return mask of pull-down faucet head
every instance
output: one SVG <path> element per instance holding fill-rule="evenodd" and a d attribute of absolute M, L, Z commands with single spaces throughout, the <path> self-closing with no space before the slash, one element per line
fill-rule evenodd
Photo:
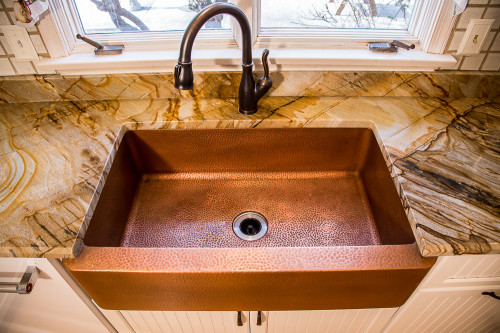
<path fill-rule="evenodd" d="M 207 7 L 196 15 L 190 23 L 185 32 L 181 44 L 179 58 L 174 72 L 175 80 L 174 86 L 179 89 L 184 90 L 189 90 L 193 89 L 193 75 L 191 57 L 192 48 L 196 35 L 203 25 L 212 17 L 221 14 L 228 14 L 234 17 L 240 26 L 242 34 L 242 64 L 243 72 L 239 90 L 239 111 L 244 114 L 250 115 L 257 111 L 257 101 L 272 87 L 272 81 L 269 75 L 269 70 L 267 60 L 269 50 L 265 49 L 262 58 L 265 72 L 265 76 L 261 77 L 256 84 L 253 78 L 252 69 L 253 66 L 251 44 L 251 29 L 247 18 L 243 12 L 237 7 L 231 4 L 225 3 L 217 3 Z"/>

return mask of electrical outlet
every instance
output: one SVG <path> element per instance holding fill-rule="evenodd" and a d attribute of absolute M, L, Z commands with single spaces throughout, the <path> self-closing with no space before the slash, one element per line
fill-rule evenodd
<path fill-rule="evenodd" d="M 469 55 L 476 54 L 480 53 L 482 47 L 490 30 L 493 23 L 494 23 L 495 19 L 471 19 L 468 25 L 465 33 L 459 46 L 457 51 L 457 55 Z"/>
<path fill-rule="evenodd" d="M 6 26 L 0 26 L 2 32 L 6 38 L 9 45 L 17 60 L 38 60 L 38 54 L 35 49 L 31 40 L 25 28 L 13 25 Z"/>

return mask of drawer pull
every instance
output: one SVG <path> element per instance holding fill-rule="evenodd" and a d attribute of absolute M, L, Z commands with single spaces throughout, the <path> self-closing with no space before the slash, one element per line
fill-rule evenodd
<path fill-rule="evenodd" d="M 263 312 L 259 311 L 257 313 L 257 323 L 256 321 L 257 326 L 261 326 L 262 324 L 262 313 Z"/>
<path fill-rule="evenodd" d="M 482 295 L 487 295 L 499 300 L 500 300 L 500 297 L 495 294 L 495 292 L 482 292 Z"/>
<path fill-rule="evenodd" d="M 238 311 L 237 314 L 237 325 L 239 326 L 243 326 L 242 316 L 242 312 L 240 311 Z"/>
<path fill-rule="evenodd" d="M 28 266 L 19 283 L 8 283 L 0 282 L 0 293 L 8 293 L 29 294 L 32 292 L 33 288 L 38 276 L 38 269 L 34 266 Z"/>

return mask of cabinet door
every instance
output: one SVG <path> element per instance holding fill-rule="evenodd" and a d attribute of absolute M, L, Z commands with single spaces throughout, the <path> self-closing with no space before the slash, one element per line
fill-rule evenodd
<path fill-rule="evenodd" d="M 33 332 L 70 333 L 109 332 L 106 328 L 63 279 L 47 259 L 9 258 L 0 258 L 0 282 L 18 283 L 25 271 L 27 266 L 36 266 L 39 270 L 39 275 L 30 294 L 0 293 L 0 332 L 4 333 L 13 332 Z"/>
<path fill-rule="evenodd" d="M 248 316 L 248 312 L 242 312 L 242 322 L 243 326 L 238 326 L 238 313 L 235 311 L 142 311 L 129 311 L 121 310 L 123 317 L 136 333 L 143 332 L 160 333 L 164 332 L 177 333 L 250 333 Z"/>
<path fill-rule="evenodd" d="M 251 332 L 266 333 L 279 333 L 283 332 L 290 333 L 313 333 L 317 332 L 326 333 L 336 332 L 343 333 L 357 332 L 376 333 L 381 332 L 398 308 L 386 308 L 384 309 L 366 309 L 344 310 L 329 310 L 299 311 L 274 311 L 264 312 L 264 321 L 261 327 L 256 327 L 255 316 L 256 312 L 251 312 Z"/>
<path fill-rule="evenodd" d="M 462 287 L 466 287 L 481 285 L 500 285 L 500 254 L 490 254 L 488 255 L 467 255 L 439 257 L 437 262 L 422 282 L 419 288 L 444 288 L 451 287 L 455 288 Z"/>
<path fill-rule="evenodd" d="M 416 292 L 412 297 L 397 313 L 384 332 L 389 333 L 417 332 L 421 333 L 434 332 L 442 333 L 451 332 L 455 333 L 464 332 L 500 332 L 500 300 L 482 294 L 483 291 L 495 293 L 500 296 L 500 286 L 496 286 L 480 286 L 465 288 L 446 288 L 422 289 Z"/>

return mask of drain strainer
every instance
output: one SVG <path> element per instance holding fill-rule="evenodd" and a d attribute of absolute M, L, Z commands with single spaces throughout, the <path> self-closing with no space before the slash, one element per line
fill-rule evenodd
<path fill-rule="evenodd" d="M 241 214 L 236 217 L 233 222 L 233 230 L 236 235 L 240 238 L 244 240 L 250 241 L 254 241 L 260 239 L 267 233 L 268 227 L 267 221 L 264 216 L 256 212 L 249 211 Z"/>

